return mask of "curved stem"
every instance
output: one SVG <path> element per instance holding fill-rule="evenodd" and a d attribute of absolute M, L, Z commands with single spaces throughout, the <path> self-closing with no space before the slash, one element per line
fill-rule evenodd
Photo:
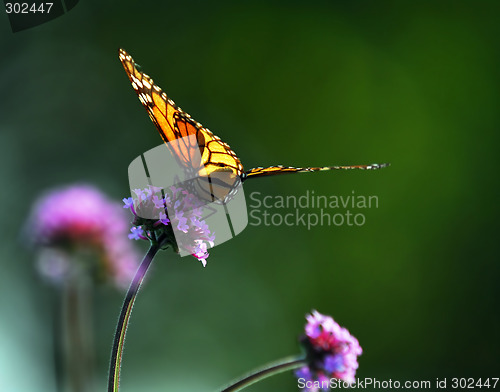
<path fill-rule="evenodd" d="M 119 388 L 119 383 L 121 363 L 125 336 L 133 305 L 140 287 L 154 257 L 164 244 L 166 238 L 159 238 L 158 241 L 152 242 L 150 248 L 142 261 L 136 273 L 127 292 L 121 311 L 115 333 L 110 364 L 110 368 L 108 378 L 108 392 L 117 392 Z"/>
<path fill-rule="evenodd" d="M 304 356 L 300 355 L 285 358 L 276 362 L 271 363 L 261 368 L 254 371 L 248 375 L 226 387 L 220 392 L 236 392 L 257 382 L 269 377 L 286 371 L 295 369 L 307 365 L 307 362 Z"/>

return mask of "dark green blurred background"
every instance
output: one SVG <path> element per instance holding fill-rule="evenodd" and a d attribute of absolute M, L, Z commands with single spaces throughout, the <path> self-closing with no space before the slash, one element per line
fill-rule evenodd
<path fill-rule="evenodd" d="M 82 0 L 71 12 L 46 24 L 13 35 L 5 13 L 0 18 L 0 174 L 4 187 L 0 194 L 1 238 L 0 309 L 0 391 L 53 391 L 51 317 L 52 289 L 38 280 L 33 267 L 33 254 L 26 249 L 19 231 L 35 197 L 50 187 L 81 181 L 95 183 L 117 200 L 128 196 L 127 166 L 136 156 L 162 142 L 133 91 L 118 59 L 117 49 L 123 46 L 180 106 L 231 145 L 247 168 L 278 163 L 295 166 L 392 162 L 391 168 L 376 172 L 331 172 L 251 181 L 245 185 L 246 195 L 259 190 L 263 195 L 303 195 L 307 190 L 324 195 L 378 195 L 380 208 L 367 210 L 364 227 L 280 227 L 249 226 L 236 238 L 212 250 L 205 270 L 192 258 L 179 258 L 170 251 L 160 254 L 136 304 L 128 333 L 123 366 L 122 391 L 213 391 L 231 379 L 265 363 L 297 352 L 296 338 L 305 324 L 304 314 L 314 308 L 333 317 L 356 336 L 364 350 L 357 376 L 389 380 L 433 380 L 437 377 L 500 377 L 498 229 L 500 93 L 499 1 L 453 2 L 354 1 L 348 2 L 180 2 L 127 1 L 108 3 Z M 109 353 L 122 295 L 105 286 L 95 293 L 97 361 L 101 390 L 105 390 Z M 252 391 L 296 391 L 296 379 L 287 372 L 248 389 Z"/>

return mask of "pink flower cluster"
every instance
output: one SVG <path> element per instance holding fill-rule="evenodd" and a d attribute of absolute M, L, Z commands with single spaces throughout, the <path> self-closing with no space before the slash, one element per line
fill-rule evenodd
<path fill-rule="evenodd" d="M 184 189 L 172 186 L 164 190 L 158 187 L 150 186 L 146 189 L 134 189 L 135 197 L 123 198 L 124 208 L 129 208 L 136 218 L 134 222 L 135 226 L 131 228 L 130 239 L 152 239 L 162 233 L 166 234 L 177 249 L 181 248 L 198 259 L 204 267 L 209 254 L 207 250 L 214 245 L 215 234 L 210 232 L 208 225 L 202 218 L 203 205 L 196 196 Z M 162 192 L 165 192 L 165 197 Z"/>
<path fill-rule="evenodd" d="M 362 354 L 362 350 L 356 338 L 352 336 L 346 328 L 341 327 L 330 317 L 313 310 L 312 314 L 306 316 L 307 322 L 305 329 L 305 335 L 301 341 L 306 349 L 309 365 L 298 369 L 295 373 L 297 377 L 307 380 L 312 387 L 306 390 L 309 392 L 315 392 L 321 389 L 327 390 L 330 378 L 335 378 L 352 384 L 355 380 L 355 373 L 358 366 L 357 357 Z M 319 385 L 324 387 L 316 387 Z"/>
<path fill-rule="evenodd" d="M 32 210 L 26 229 L 34 245 L 39 251 L 38 265 L 40 273 L 54 283 L 60 283 L 78 268 L 87 270 L 109 279 L 121 288 L 126 288 L 132 279 L 138 266 L 139 258 L 135 250 L 126 239 L 126 235 L 129 225 L 127 217 L 118 203 L 110 200 L 95 187 L 88 185 L 75 185 L 53 190 L 39 198 Z M 100 262 L 95 265 L 78 265 L 77 260 L 88 260 L 88 253 L 95 254 Z"/>

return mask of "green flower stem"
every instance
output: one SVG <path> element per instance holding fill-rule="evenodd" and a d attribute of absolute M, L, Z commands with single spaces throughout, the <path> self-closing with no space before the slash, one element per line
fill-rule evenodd
<path fill-rule="evenodd" d="M 234 392 L 239 391 L 257 382 L 265 379 L 271 376 L 287 371 L 302 367 L 307 365 L 307 361 L 303 355 L 299 355 L 285 358 L 279 361 L 271 363 L 261 368 L 254 371 L 248 375 L 234 382 L 229 386 L 224 388 L 221 392 Z"/>
<path fill-rule="evenodd" d="M 92 318 L 93 314 L 92 297 L 93 290 L 91 281 L 85 271 L 74 268 L 63 284 L 54 291 L 53 318 L 52 328 L 53 332 L 53 356 L 55 373 L 56 391 L 90 392 L 95 390 L 94 365 L 94 354 L 93 325 Z M 72 255 L 76 258 L 70 262 L 74 265 L 82 263 L 78 256 Z"/>
<path fill-rule="evenodd" d="M 94 390 L 93 385 L 94 349 L 92 321 L 92 289 L 90 281 L 85 274 L 77 274 L 74 278 L 69 280 L 66 285 L 64 293 L 64 336 L 65 356 L 67 368 L 68 382 L 69 390 L 73 392 L 88 392 Z"/>
<path fill-rule="evenodd" d="M 55 374 L 56 392 L 64 392 L 64 380 L 63 339 L 63 320 L 62 316 L 63 312 L 63 299 L 62 290 L 57 290 L 54 295 L 53 314 L 52 326 L 53 342 L 52 346 L 53 348 L 53 355 Z"/>
<path fill-rule="evenodd" d="M 156 254 L 166 242 L 166 237 L 161 237 L 156 241 L 152 241 L 151 246 L 140 265 L 132 281 L 125 298 L 121 311 L 115 333 L 110 364 L 110 368 L 108 378 L 108 392 L 117 392 L 119 389 L 119 384 L 121 361 L 123 350 L 125 336 L 132 309 L 136 296 L 153 259 Z"/>

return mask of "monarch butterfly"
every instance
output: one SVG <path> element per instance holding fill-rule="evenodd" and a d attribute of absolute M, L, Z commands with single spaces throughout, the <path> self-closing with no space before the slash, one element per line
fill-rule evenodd
<path fill-rule="evenodd" d="M 125 50 L 119 48 L 119 58 L 137 94 L 164 141 L 172 152 L 175 158 L 188 170 L 196 171 L 198 193 L 205 199 L 220 200 L 225 200 L 240 183 L 252 178 L 290 173 L 311 172 L 329 170 L 348 170 L 353 169 L 370 170 L 379 169 L 390 165 L 386 163 L 382 164 L 337 166 L 296 168 L 278 165 L 267 167 L 257 167 L 245 172 L 240 160 L 228 145 L 206 128 L 196 121 L 173 102 L 150 77 L 138 69 L 134 60 Z"/>

